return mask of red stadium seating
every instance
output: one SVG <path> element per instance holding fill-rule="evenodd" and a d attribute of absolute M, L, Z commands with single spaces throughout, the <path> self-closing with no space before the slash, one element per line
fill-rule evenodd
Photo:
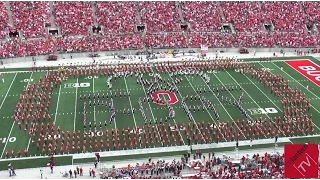
<path fill-rule="evenodd" d="M 0 2 L 0 38 L 4 38 L 3 37 L 8 35 L 9 18 L 7 10 L 5 3 L 6 2 Z"/>
<path fill-rule="evenodd" d="M 0 57 L 7 57 L 21 56 L 39 54 L 48 54 L 60 50 L 85 51 L 89 52 L 127 49 L 142 49 L 146 47 L 198 47 L 202 44 L 211 47 L 297 47 L 317 47 L 320 43 L 320 35 L 316 33 L 311 34 L 307 32 L 306 24 L 314 24 L 320 29 L 319 23 L 320 3 L 316 2 L 214 2 L 98 2 L 54 2 L 52 11 L 48 2 L 10 2 L 12 13 L 13 24 L 10 24 L 6 4 L 0 1 L 0 38 L 8 37 L 10 30 L 18 30 L 28 40 L 18 39 L 0 42 Z M 56 26 L 62 30 L 62 36 L 56 37 L 49 37 L 46 33 L 46 26 L 51 25 L 50 16 L 53 15 Z M 104 29 L 102 34 L 91 36 L 89 28 L 96 21 Z M 231 23 L 234 27 L 235 33 L 219 33 L 223 23 Z M 135 24 L 146 23 L 146 35 L 135 32 Z M 182 33 L 180 26 L 181 18 L 192 26 L 187 32 Z M 267 33 L 263 27 L 264 23 L 273 23 L 275 30 Z M 180 7 L 182 11 L 181 16 L 179 12 Z"/>
<path fill-rule="evenodd" d="M 303 15 L 302 10 L 300 7 L 300 2 L 293 1 L 291 2 L 262 2 L 262 8 L 261 6 L 262 11 L 265 15 L 265 22 L 273 22 L 275 26 L 276 30 L 283 31 L 296 32 L 300 32 L 300 33 L 304 32 L 305 28 L 304 26 L 305 22 L 305 19 Z"/>
<path fill-rule="evenodd" d="M 49 3 L 47 2 L 41 1 L 27 2 L 17 1 L 13 1 L 15 2 L 10 2 L 12 12 L 12 16 L 15 28 L 22 31 L 22 35 L 27 38 L 34 37 L 45 37 L 46 35 L 45 25 L 47 24 L 50 25 L 50 10 Z"/>
<path fill-rule="evenodd" d="M 219 27 L 223 26 L 222 25 L 222 13 L 217 2 L 204 2 L 206 1 L 198 2 L 191 2 L 187 1 L 181 3 L 182 8 L 184 17 L 185 17 L 186 21 L 190 23 L 192 27 L 195 31 L 218 31 Z"/>
<path fill-rule="evenodd" d="M 61 27 L 62 33 L 65 35 L 88 35 L 89 31 L 88 26 L 93 25 L 93 13 L 92 6 L 91 2 L 63 2 L 56 1 L 54 4 L 53 14 L 55 17 L 55 22 L 57 26 Z"/>
<path fill-rule="evenodd" d="M 317 28 L 320 29 L 320 21 L 319 23 L 320 17 L 320 2 L 317 1 L 313 2 L 309 2 L 305 1 L 307 2 L 302 2 L 303 4 L 304 9 L 306 16 L 307 14 L 307 19 L 311 22 L 316 24 Z"/>
<path fill-rule="evenodd" d="M 147 2 L 140 2 L 139 5 L 141 9 L 141 17 L 143 22 L 147 24 L 147 27 L 148 31 L 152 32 L 173 31 L 180 31 L 179 24 L 181 21 L 179 15 L 178 10 L 175 4 L 176 3 L 172 1 L 166 2 L 161 2 L 159 1 L 155 2 L 149 1 L 145 1 Z"/>
<path fill-rule="evenodd" d="M 259 7 L 258 2 L 251 1 L 253 2 L 222 2 L 221 4 L 224 11 L 222 12 L 224 13 L 226 18 L 226 22 L 231 23 L 233 23 L 236 30 L 238 31 L 257 32 L 261 31 L 263 26 L 262 24 L 263 18 L 263 13 L 262 15 L 261 10 Z"/>
<path fill-rule="evenodd" d="M 123 33 L 134 32 L 135 30 L 135 26 L 138 22 L 137 17 L 136 10 L 137 12 L 136 6 L 134 2 L 113 2 L 109 1 L 111 2 L 98 2 L 96 3 L 96 7 L 97 21 L 99 25 L 104 25 L 102 26 L 106 27 L 104 32 L 107 33 L 115 33 L 119 32 Z"/>
<path fill-rule="evenodd" d="M 188 43 L 185 35 L 181 33 L 167 33 L 165 34 L 152 34 L 146 35 L 144 42 L 145 42 L 147 48 L 148 47 L 175 47 L 180 48 L 187 47 Z"/>

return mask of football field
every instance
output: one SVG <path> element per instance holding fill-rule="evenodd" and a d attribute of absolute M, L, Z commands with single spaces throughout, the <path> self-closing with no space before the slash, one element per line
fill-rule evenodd
<path fill-rule="evenodd" d="M 188 145 L 191 138 L 191 144 L 226 142 L 231 141 L 236 141 L 238 135 L 240 140 L 247 140 L 252 138 L 252 134 L 238 124 L 235 125 L 236 138 L 224 132 L 226 124 L 230 124 L 234 121 L 241 121 L 246 118 L 233 103 L 243 94 L 242 106 L 248 115 L 247 120 L 254 124 L 256 119 L 270 120 L 274 123 L 273 119 L 283 115 L 281 100 L 273 95 L 270 89 L 266 87 L 256 79 L 236 71 L 224 71 L 202 70 L 205 75 L 210 81 L 206 84 L 206 77 L 184 73 L 176 77 L 172 74 L 166 73 L 159 73 L 161 81 L 155 84 L 157 91 L 152 96 L 163 100 L 167 100 L 169 105 L 154 101 L 148 95 L 148 87 L 137 83 L 138 75 L 113 77 L 111 82 L 112 86 L 110 90 L 107 83 L 109 76 L 81 76 L 77 78 L 71 77 L 64 81 L 53 90 L 49 113 L 51 117 L 50 122 L 61 129 L 54 138 L 57 145 L 57 154 L 68 153 L 65 148 L 62 152 L 60 147 L 62 137 L 68 137 L 62 135 L 62 131 L 71 133 L 71 138 L 74 130 L 80 137 L 80 143 L 77 144 L 78 139 L 70 140 L 69 154 L 81 153 L 85 150 L 89 152 L 173 146 Z M 21 130 L 13 117 L 16 106 L 23 88 L 28 85 L 39 81 L 47 72 L 8 71 L 2 73 L 5 82 L 0 82 L 0 147 L 1 159 L 17 157 L 17 151 L 21 150 L 21 156 L 24 156 L 23 150 L 28 149 L 28 156 L 41 155 L 47 154 L 47 151 L 42 152 L 42 146 L 38 149 L 28 132 L 24 132 L 24 123 Z M 261 67 L 270 72 L 283 75 L 291 87 L 295 87 L 301 90 L 311 101 L 311 108 L 307 113 L 312 115 L 314 131 L 313 135 L 320 135 L 320 93 L 318 85 L 288 64 L 285 60 L 275 60 L 271 62 L 253 62 L 257 68 Z M 150 81 L 156 75 L 154 67 L 152 73 L 144 73 L 143 78 Z M 164 88 L 167 83 L 179 90 L 174 93 Z M 262 134 L 253 137 L 261 139 L 272 138 L 272 135 Z M 183 98 L 191 114 L 188 116 L 181 103 Z M 113 111 L 109 104 L 113 104 L 114 110 L 116 114 L 114 120 L 110 121 Z M 286 131 L 281 137 L 292 137 Z M 211 102 L 216 112 L 209 107 L 207 102 Z M 173 117 L 169 118 L 170 107 L 174 113 Z M 298 134 L 301 138 L 312 135 L 308 134 Z M 320 64 L 315 58 L 309 60 L 316 64 Z M 209 135 L 213 133 L 223 135 L 219 137 Z M 70 148 L 75 140 L 75 149 Z M 9 157 L 6 156 L 5 150 L 9 150 Z M 43 121 L 46 127 L 49 121 Z M 210 127 L 218 131 L 210 131 Z M 13 149 L 15 154 L 10 154 Z M 138 134 L 137 136 L 129 134 Z"/>

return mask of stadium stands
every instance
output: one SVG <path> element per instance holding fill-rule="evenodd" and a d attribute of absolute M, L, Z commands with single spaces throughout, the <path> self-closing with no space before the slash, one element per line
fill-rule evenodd
<path fill-rule="evenodd" d="M 12 14 L 14 25 L 15 28 L 22 31 L 22 34 L 25 38 L 44 37 L 46 36 L 46 31 L 45 29 L 46 25 L 50 25 L 50 9 L 49 4 L 48 2 L 40 1 L 27 2 L 17 1 L 13 1 L 15 2 L 10 2 Z"/>
<path fill-rule="evenodd" d="M 147 48 L 148 47 L 166 47 L 171 48 L 175 47 L 178 48 L 182 48 L 187 47 L 188 43 L 185 35 L 181 33 L 167 33 L 163 34 L 154 34 L 146 35 L 144 42 L 145 42 Z"/>
<path fill-rule="evenodd" d="M 299 2 L 292 1 L 288 2 L 262 2 L 262 5 L 261 10 L 263 11 L 263 15 L 265 15 L 265 23 L 273 22 L 275 26 L 276 30 L 283 31 L 295 32 L 299 32 L 300 33 L 305 32 L 305 19 Z"/>
<path fill-rule="evenodd" d="M 5 2 L 0 2 L 0 38 L 4 38 L 3 37 L 8 34 L 7 27 L 8 29 L 9 22 L 9 18 L 7 10 L 5 4 Z"/>
<path fill-rule="evenodd" d="M 251 32 L 258 32 L 262 30 L 263 28 L 262 29 L 263 13 L 262 15 L 261 10 L 259 7 L 258 2 L 253 1 L 251 2 L 247 1 L 249 2 L 222 2 L 221 4 L 226 18 L 226 22 L 231 23 L 233 23 L 236 30 L 242 32 L 242 31 Z"/>
<path fill-rule="evenodd" d="M 317 47 L 320 43 L 320 35 L 316 28 L 313 33 L 308 32 L 307 25 L 320 28 L 319 23 L 320 6 L 319 2 L 202 2 L 53 2 L 53 10 L 48 2 L 10 2 L 13 24 L 11 24 L 6 2 L 0 2 L 0 38 L 7 38 L 10 31 L 17 30 L 24 38 L 13 39 L 1 42 L 0 57 L 9 57 L 33 54 L 43 54 L 50 53 L 60 50 L 85 51 L 101 51 L 127 49 L 141 49 L 145 47 L 198 47 L 202 44 L 211 47 L 291 47 L 295 48 L 306 47 Z M 61 30 L 61 36 L 49 37 L 46 32 L 46 27 L 53 23 Z M 103 28 L 103 33 L 98 35 L 91 35 L 90 27 L 96 23 Z M 135 25 L 145 23 L 146 34 L 142 34 L 135 31 Z M 225 23 L 231 24 L 233 33 L 221 32 Z M 183 33 L 180 25 L 186 23 L 191 27 Z M 268 31 L 263 27 L 266 23 L 275 27 Z"/>
<path fill-rule="evenodd" d="M 199 32 L 212 31 L 217 31 L 220 29 L 218 28 L 222 26 L 222 13 L 218 7 L 220 5 L 216 2 L 208 2 L 204 1 L 200 2 L 191 2 L 187 1 L 181 3 L 184 17 L 185 18 L 187 22 L 189 22 L 194 30 Z"/>
<path fill-rule="evenodd" d="M 319 23 L 320 17 L 320 2 L 316 1 L 317 2 L 303 2 L 303 5 L 304 11 L 310 23 L 315 23 L 318 29 L 320 29 L 320 21 Z"/>
<path fill-rule="evenodd" d="M 96 3 L 96 7 L 97 21 L 99 25 L 104 25 L 102 26 L 107 27 L 104 32 L 107 33 L 116 33 L 120 32 L 124 33 L 133 32 L 135 31 L 135 26 L 138 22 L 136 12 L 137 11 L 136 6 L 134 2 L 113 2 L 109 1 L 111 2 L 98 2 Z"/>
<path fill-rule="evenodd" d="M 93 13 L 92 6 L 91 2 L 85 2 L 81 1 L 77 2 L 63 2 L 58 1 L 54 2 L 53 14 L 55 17 L 55 21 L 56 25 L 60 27 L 63 35 L 89 35 L 89 26 L 94 24 L 93 23 Z"/>
<path fill-rule="evenodd" d="M 158 1 L 154 2 L 150 1 L 145 1 L 147 2 L 140 2 L 139 4 L 141 11 L 141 17 L 143 22 L 147 24 L 148 31 L 153 32 L 165 32 L 180 31 L 179 24 L 181 21 L 179 15 L 178 10 L 175 4 L 176 3 L 172 1 L 166 2 L 162 2 Z"/>

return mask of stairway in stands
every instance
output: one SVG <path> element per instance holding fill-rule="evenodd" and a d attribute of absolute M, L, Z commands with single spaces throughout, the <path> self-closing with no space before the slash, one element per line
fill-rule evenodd
<path fill-rule="evenodd" d="M 94 1 L 92 1 L 92 5 L 93 17 L 94 26 L 98 26 L 97 18 L 96 13 L 96 2 Z"/>
<path fill-rule="evenodd" d="M 13 17 L 12 15 L 11 6 L 9 1 L 5 1 L 6 6 L 9 18 L 9 23 L 14 26 L 13 20 L 12 16 Z"/>
<path fill-rule="evenodd" d="M 53 1 L 49 1 L 50 11 L 50 17 L 51 27 L 56 28 L 55 19 L 54 21 L 55 18 L 53 14 L 53 10 L 54 8 L 53 4 L 54 2 Z"/>

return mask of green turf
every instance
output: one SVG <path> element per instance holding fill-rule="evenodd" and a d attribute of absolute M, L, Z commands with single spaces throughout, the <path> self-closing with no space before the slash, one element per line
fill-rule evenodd
<path fill-rule="evenodd" d="M 205 89 L 207 92 L 200 94 L 214 104 L 220 116 L 220 120 L 216 119 L 212 111 L 208 110 L 192 112 L 191 122 L 209 122 L 215 124 L 243 118 L 239 110 L 225 102 L 217 99 L 213 93 L 214 89 L 218 88 L 234 86 L 241 86 L 244 91 L 244 102 L 243 106 L 245 109 L 260 108 L 275 108 L 279 113 L 261 115 L 251 114 L 251 118 L 264 117 L 277 117 L 281 115 L 281 106 L 280 101 L 271 94 L 270 91 L 257 81 L 233 71 L 223 72 L 219 71 L 215 73 L 206 72 L 210 79 L 210 83 L 207 85 L 204 80 L 198 76 L 185 75 L 181 76 L 183 82 L 175 84 L 180 92 L 176 94 L 179 102 L 172 106 L 176 113 L 175 119 L 169 120 L 169 124 L 180 123 L 184 123 L 186 126 L 189 122 L 187 117 L 180 105 L 181 98 L 187 95 L 197 96 L 199 93 L 195 91 L 199 88 Z M 78 78 L 72 77 L 62 83 L 64 84 L 54 89 L 50 109 L 52 121 L 64 131 L 83 130 L 83 117 L 82 112 L 84 100 L 80 100 L 79 97 L 94 92 L 104 93 L 109 92 L 106 83 L 107 77 L 94 77 L 82 76 Z M 25 135 L 23 130 L 19 130 L 12 117 L 17 102 L 23 87 L 28 85 L 27 79 L 33 79 L 33 82 L 38 82 L 39 78 L 43 76 L 46 72 L 19 72 L 4 74 L 6 83 L 0 83 L 0 105 L 3 103 L 0 107 L 0 125 L 1 129 L 0 134 L 0 152 L 3 154 L 1 158 L 5 158 L 3 153 L 4 149 L 17 151 L 28 147 L 29 154 L 33 156 L 42 154 L 33 145 L 29 143 L 29 136 Z M 104 127 L 104 122 L 109 120 L 111 114 L 108 108 L 104 106 L 87 107 L 87 121 L 96 122 L 97 126 L 101 122 L 103 126 L 102 129 L 109 129 L 109 137 L 111 137 L 111 129 L 124 129 L 137 127 L 141 128 L 145 124 L 142 115 L 139 110 L 138 98 L 145 96 L 147 89 L 136 83 L 136 76 L 113 79 L 112 84 L 112 92 L 130 92 L 130 97 L 119 97 L 114 98 L 115 108 L 118 110 L 115 122 Z M 254 64 L 258 67 L 270 68 L 273 73 L 285 75 L 283 76 L 290 81 L 290 85 L 297 87 L 307 94 L 307 97 L 312 98 L 312 112 L 317 134 L 319 133 L 320 121 L 320 91 L 313 91 L 319 87 L 312 83 L 289 66 L 282 62 L 278 62 L 270 63 L 265 62 Z M 143 104 L 147 118 L 154 124 L 156 119 L 165 118 L 168 114 L 168 110 L 166 106 L 158 105 L 152 102 L 144 102 Z M 241 95 L 241 91 L 221 92 L 224 97 L 237 98 Z M 90 87 L 69 88 L 65 88 L 72 83 L 90 83 Z M 124 115 L 121 110 L 131 108 L 131 106 L 137 110 L 135 114 Z M 204 104 L 203 100 L 186 101 L 189 106 L 195 106 Z M 166 73 L 160 73 L 161 78 L 172 83 L 173 79 Z M 183 144 L 187 144 L 187 138 L 182 130 L 180 133 L 183 138 Z M 305 139 L 293 139 L 292 142 L 305 142 Z M 146 73 L 143 78 L 151 79 L 150 75 Z M 308 84 L 312 93 L 303 87 Z M 313 61 L 319 64 L 317 60 L 311 57 L 306 57 Z M 312 137 L 312 141 L 319 142 L 319 138 Z M 156 142 L 154 146 L 160 147 L 164 145 Z M 284 72 L 280 70 L 280 66 L 284 66 Z M 173 138 L 170 137 L 171 145 L 173 145 Z M 34 164 L 41 164 L 41 162 L 35 161 Z M 25 69 L 10 69 L 12 71 Z M 120 135 L 120 142 L 124 138 Z M 11 140 L 5 143 L 6 138 Z M 88 139 L 87 142 L 87 151 L 89 144 Z M 156 134 L 161 140 L 160 134 Z M 221 139 L 221 143 L 227 139 Z M 247 59 L 250 60 L 260 60 L 258 59 Z M 10 71 L 7 69 L 0 71 Z M 279 57 L 277 60 L 284 59 Z M 247 139 L 250 137 L 246 137 L 242 139 Z M 259 137 L 263 139 L 267 137 Z"/>
<path fill-rule="evenodd" d="M 156 153 L 152 153 L 136 155 L 115 156 L 109 157 L 103 157 L 102 156 L 101 161 L 109 162 L 110 161 L 124 160 L 131 159 L 139 159 L 151 157 L 158 157 L 173 156 L 182 155 L 189 152 L 190 154 L 190 151 L 179 151 L 175 152 L 170 152 Z M 233 147 L 222 147 L 224 148 L 207 149 L 201 150 L 202 153 L 223 152 L 228 152 L 233 151 L 236 149 Z M 274 146 L 274 144 L 263 144 L 263 145 L 243 146 L 239 147 L 239 150 L 255 149 L 260 148 L 273 148 Z M 82 159 L 74 159 L 73 162 L 75 164 L 83 163 L 92 162 L 93 158 L 84 158 Z M 285 143 L 278 143 L 278 147 L 280 148 L 284 146 Z M 192 153 L 196 152 L 195 151 L 194 148 Z"/>
<path fill-rule="evenodd" d="M 37 158 L 35 159 L 31 157 L 30 159 L 23 159 L 15 158 L 8 160 L 4 161 L 0 161 L 0 170 L 7 170 L 8 166 L 7 168 L 8 163 L 11 163 L 14 168 L 16 169 L 35 168 L 41 167 L 45 167 L 48 163 L 49 162 L 47 157 L 41 158 Z M 71 165 L 72 163 L 72 156 L 65 156 L 63 157 L 56 157 L 55 160 L 56 166 Z"/>

